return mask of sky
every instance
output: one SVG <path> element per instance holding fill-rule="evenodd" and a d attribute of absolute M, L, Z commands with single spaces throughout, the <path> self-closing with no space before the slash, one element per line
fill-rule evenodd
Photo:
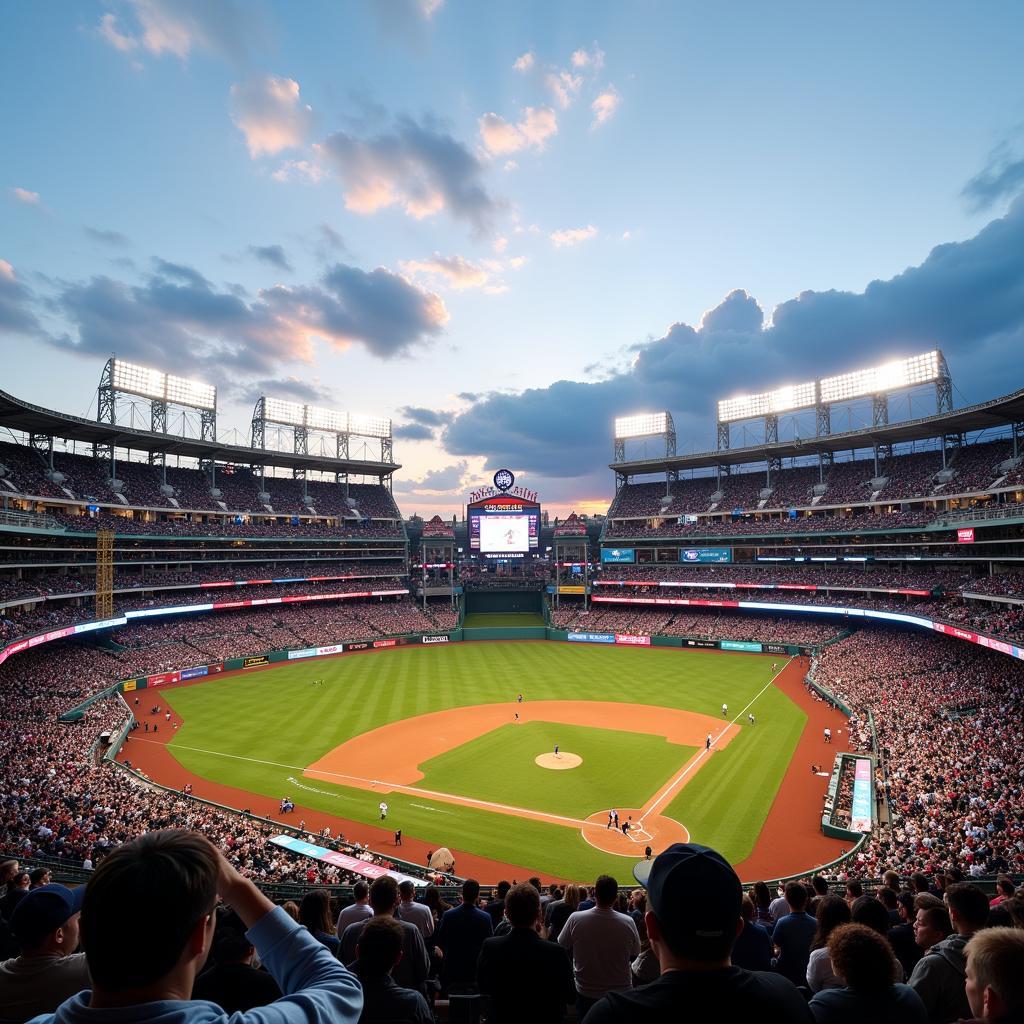
<path fill-rule="evenodd" d="M 395 420 L 396 497 L 403 512 L 450 515 L 499 468 L 507 467 L 556 514 L 604 511 L 612 495 L 613 417 L 662 408 L 673 412 L 682 452 L 715 447 L 715 401 L 941 347 L 950 363 L 958 406 L 1024 386 L 1024 5 L 747 3 L 396 0 L 275 3 L 268 0 L 70 0 L 6 5 L 0 13 L 0 389 L 49 408 L 95 416 L 95 387 L 109 355 L 217 384 L 219 435 L 244 442 L 260 394 Z"/>

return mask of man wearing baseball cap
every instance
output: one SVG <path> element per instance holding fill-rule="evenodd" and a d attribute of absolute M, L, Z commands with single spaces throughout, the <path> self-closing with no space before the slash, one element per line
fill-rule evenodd
<path fill-rule="evenodd" d="M 81 991 L 92 988 L 84 954 L 75 952 L 79 942 L 79 913 L 85 888 L 71 890 L 59 884 L 47 884 L 30 891 L 19 903 L 12 916 L 11 928 L 22 950 L 21 956 L 0 963 L 0 1013 L 4 1020 L 25 1021 L 39 1014 L 55 1010 L 64 1000 Z"/>
<path fill-rule="evenodd" d="M 695 844 L 675 844 L 651 861 L 639 862 L 633 873 L 646 888 L 648 907 L 645 917 L 648 936 L 661 964 L 661 975 L 657 980 L 640 988 L 606 994 L 586 1015 L 586 1024 L 611 1024 L 615 1022 L 677 1022 L 683 1015 L 690 1019 L 757 1020 L 759 1024 L 798 1024 L 814 1020 L 803 997 L 788 980 L 772 973 L 748 971 L 731 965 L 732 944 L 744 925 L 741 913 L 742 888 L 737 875 L 725 859 L 714 850 Z"/>

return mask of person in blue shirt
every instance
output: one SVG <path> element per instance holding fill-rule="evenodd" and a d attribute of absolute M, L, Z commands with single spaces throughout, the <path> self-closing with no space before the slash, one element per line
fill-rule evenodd
<path fill-rule="evenodd" d="M 736 937 L 733 944 L 731 959 L 732 965 L 751 971 L 771 971 L 772 946 L 771 937 L 766 929 L 754 921 L 755 909 L 753 901 L 746 894 L 741 901 L 741 915 L 744 921 L 743 929 Z"/>
<path fill-rule="evenodd" d="M 447 993 L 473 991 L 476 987 L 476 971 L 478 959 L 485 939 L 493 935 L 491 916 L 476 906 L 480 890 L 479 883 L 473 879 L 467 879 L 462 886 L 462 904 L 445 912 L 434 934 L 434 942 L 442 950 L 441 981 Z"/>
<path fill-rule="evenodd" d="M 817 928 L 817 921 L 805 911 L 808 900 L 808 892 L 800 882 L 790 882 L 785 886 L 784 897 L 792 912 L 779 919 L 772 933 L 772 941 L 778 953 L 775 969 L 799 987 L 806 985 L 806 973 L 811 947 Z"/>
<path fill-rule="evenodd" d="M 80 919 L 81 938 L 93 986 L 64 1001 L 55 1012 L 34 1017 L 32 1024 L 225 1024 L 336 1024 L 357 1024 L 363 1003 L 359 981 L 321 943 L 237 872 L 208 840 L 197 833 L 172 829 L 151 832 L 114 850 L 98 867 L 87 884 Z M 284 995 L 272 1004 L 229 1016 L 215 1003 L 189 999 L 196 977 L 207 959 L 214 935 L 215 911 L 218 896 L 231 906 L 246 927 L 246 935 Z"/>

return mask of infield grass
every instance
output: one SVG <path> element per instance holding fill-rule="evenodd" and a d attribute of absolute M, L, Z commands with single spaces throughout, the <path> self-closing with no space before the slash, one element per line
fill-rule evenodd
<path fill-rule="evenodd" d="M 302 778 L 303 769 L 346 740 L 386 724 L 433 711 L 508 700 L 511 713 L 518 691 L 528 700 L 598 700 L 682 708 L 721 718 L 721 703 L 728 702 L 731 718 L 754 698 L 755 728 L 740 719 L 740 734 L 707 761 L 661 812 L 684 823 L 694 841 L 714 846 L 734 863 L 750 854 L 805 723 L 805 714 L 769 682 L 773 657 L 660 648 L 638 649 L 547 642 L 511 643 L 494 642 L 397 649 L 280 665 L 269 669 L 212 678 L 200 684 L 162 691 L 161 695 L 184 719 L 168 750 L 194 774 L 266 796 L 266 805 L 253 801 L 253 811 L 276 815 L 281 796 L 340 817 L 377 825 L 379 794 Z M 422 794 L 390 793 L 388 825 L 435 845 L 448 845 L 559 877 L 589 880 L 604 871 L 629 881 L 633 860 L 596 851 L 572 828 L 434 801 Z M 571 817 L 583 818 L 610 805 L 611 787 L 620 784 L 599 754 L 568 773 L 540 770 L 532 758 L 550 749 L 554 736 L 538 734 L 539 750 L 529 743 L 532 723 L 524 723 L 521 751 L 498 764 L 469 755 L 464 767 L 458 764 L 462 751 L 478 743 L 493 757 L 492 732 L 423 766 L 433 789 L 478 797 L 533 808 L 572 805 Z M 640 806 L 673 771 L 657 745 L 677 753 L 680 767 L 692 752 L 659 739 L 609 730 L 585 730 L 608 733 L 607 749 L 626 785 L 634 771 L 632 746 L 639 738 L 652 779 L 661 774 L 648 791 L 619 804 Z M 571 749 L 565 725 L 556 726 L 563 749 Z M 324 678 L 324 687 L 310 686 L 314 678 Z M 588 762 L 600 771 L 588 778 Z"/>

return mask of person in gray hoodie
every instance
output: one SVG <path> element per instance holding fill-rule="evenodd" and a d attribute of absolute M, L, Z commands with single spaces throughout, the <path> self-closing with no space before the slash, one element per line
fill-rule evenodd
<path fill-rule="evenodd" d="M 985 926 L 989 911 L 989 899 L 980 888 L 969 883 L 955 883 L 946 889 L 945 900 L 953 933 L 931 945 L 912 971 L 909 983 L 925 1004 L 931 1024 L 948 1024 L 952 1021 L 971 1018 L 971 1011 L 966 994 L 966 945 L 974 933 Z M 915 923 L 915 933 L 921 946 L 922 936 L 928 936 L 935 910 L 919 909 Z"/>

